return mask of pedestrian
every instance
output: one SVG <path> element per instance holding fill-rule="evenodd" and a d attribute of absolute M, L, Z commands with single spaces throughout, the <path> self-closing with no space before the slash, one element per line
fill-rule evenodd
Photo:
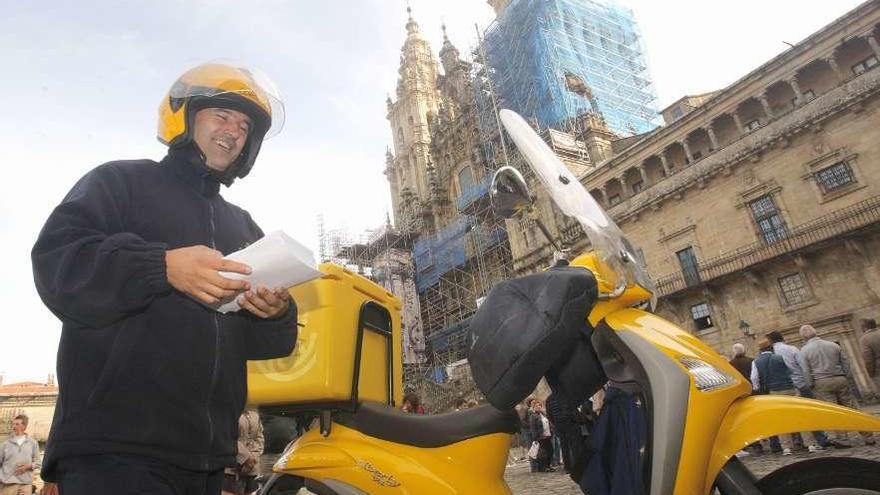
<path fill-rule="evenodd" d="M 760 342 L 760 355 L 753 361 L 750 376 L 753 389 L 757 391 L 765 391 L 772 395 L 780 395 L 797 396 L 798 393 L 791 379 L 791 371 L 786 365 L 782 357 L 774 353 L 772 343 L 766 339 Z M 782 456 L 792 455 L 793 438 L 791 434 L 779 435 L 782 448 Z M 823 448 L 815 443 L 813 436 L 810 432 L 800 432 L 804 442 L 810 453 L 823 450 Z"/>
<path fill-rule="evenodd" d="M 249 274 L 250 267 L 223 257 L 260 239 L 264 234 L 246 211 L 226 201 L 218 191 L 250 173 L 265 137 L 283 123 L 283 107 L 273 85 L 252 70 L 225 64 L 205 64 L 183 73 L 160 104 L 158 138 L 170 148 L 160 163 L 149 160 L 112 161 L 96 168 L 81 178 L 47 219 L 31 253 L 36 286 L 43 301 L 63 323 L 58 354 L 59 395 L 41 474 L 46 481 L 57 481 L 63 495 L 123 495 L 133 493 L 219 495 L 225 467 L 235 466 L 238 419 L 244 408 L 247 389 L 245 361 L 289 356 L 296 342 L 296 307 L 285 288 L 250 286 L 246 281 L 225 276 L 220 273 Z M 236 299 L 242 310 L 221 314 L 211 306 Z"/>
<path fill-rule="evenodd" d="M 745 346 L 740 343 L 735 343 L 732 348 L 733 352 L 733 358 L 728 362 L 747 380 L 751 380 L 750 376 L 753 359 L 745 355 Z"/>
<path fill-rule="evenodd" d="M 26 433 L 29 418 L 23 414 L 17 414 L 12 421 L 12 435 L 0 446 L 0 495 L 31 495 L 33 484 L 33 470 L 39 467 L 39 447 L 37 442 Z"/>
<path fill-rule="evenodd" d="M 529 409 L 533 398 L 530 397 L 515 406 L 515 411 L 517 414 L 519 421 L 519 432 L 517 434 L 521 450 L 521 454 L 518 460 L 524 460 L 528 458 L 527 455 L 528 450 L 531 445 L 531 440 L 529 422 Z"/>
<path fill-rule="evenodd" d="M 405 412 L 413 414 L 418 414 L 423 415 L 427 413 L 421 403 L 420 397 L 414 392 L 409 392 L 404 395 L 403 402 L 401 409 Z"/>
<path fill-rule="evenodd" d="M 798 348 L 785 342 L 785 339 L 780 331 L 772 331 L 766 335 L 773 345 L 773 352 L 778 355 L 782 356 L 786 365 L 791 372 L 791 379 L 800 396 L 805 398 L 814 399 L 816 398 L 811 387 L 807 385 L 807 381 L 804 376 L 798 356 L 799 352 Z M 820 446 L 825 447 L 830 445 L 827 435 L 824 431 L 814 431 L 813 434 Z"/>
<path fill-rule="evenodd" d="M 532 408 L 533 413 L 530 420 L 530 430 L 533 441 L 537 441 L 539 445 L 539 450 L 537 456 L 537 470 L 540 472 L 550 472 L 554 471 L 550 464 L 553 453 L 552 436 L 553 432 L 548 418 L 544 410 L 544 405 L 542 401 L 536 399 L 533 403 Z"/>
<path fill-rule="evenodd" d="M 264 449 L 264 439 L 263 430 L 258 411 L 252 408 L 247 408 L 239 418 L 239 435 L 237 443 L 236 468 L 225 468 L 222 495 L 246 495 L 254 492 L 258 489 L 256 478 L 259 473 L 259 461 Z"/>
<path fill-rule="evenodd" d="M 860 342 L 863 358 L 867 373 L 872 379 L 874 389 L 875 399 L 880 400 L 880 331 L 878 331 L 875 319 L 862 319 L 860 325 L 863 332 Z"/>
<path fill-rule="evenodd" d="M 806 341 L 798 356 L 808 386 L 811 386 L 817 399 L 856 409 L 848 381 L 846 377 L 849 370 L 848 362 L 838 345 L 819 337 L 814 327 L 810 325 L 802 325 L 799 331 L 802 338 Z M 832 445 L 838 448 L 847 448 L 851 447 L 845 431 L 829 432 L 829 439 Z M 872 433 L 868 432 L 859 432 L 865 444 L 870 446 L 875 444 Z"/>
<path fill-rule="evenodd" d="M 535 409 L 535 405 L 538 399 L 534 397 L 528 397 L 526 400 L 526 414 L 525 418 L 526 422 L 525 426 L 528 430 L 529 450 L 530 472 L 540 472 L 540 462 L 537 454 L 540 453 L 540 447 L 539 438 L 533 435 L 533 422 L 536 416 Z M 537 444 L 537 450 L 533 447 Z M 535 455 L 530 454 L 535 451 Z"/>

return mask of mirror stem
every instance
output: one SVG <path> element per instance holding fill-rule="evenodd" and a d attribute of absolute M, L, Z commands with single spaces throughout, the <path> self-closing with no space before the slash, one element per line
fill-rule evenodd
<path fill-rule="evenodd" d="M 548 230 L 545 226 L 540 219 L 536 218 L 533 215 L 533 219 L 545 237 L 550 243 L 556 251 L 562 252 L 563 251 L 551 235 Z"/>

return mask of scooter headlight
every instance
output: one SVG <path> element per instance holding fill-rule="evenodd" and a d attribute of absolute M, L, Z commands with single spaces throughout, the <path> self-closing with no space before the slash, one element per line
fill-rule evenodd
<path fill-rule="evenodd" d="M 732 377 L 709 364 L 701 360 L 688 357 L 682 357 L 678 360 L 694 378 L 695 384 L 698 390 L 705 391 L 710 391 L 734 385 L 738 382 Z"/>

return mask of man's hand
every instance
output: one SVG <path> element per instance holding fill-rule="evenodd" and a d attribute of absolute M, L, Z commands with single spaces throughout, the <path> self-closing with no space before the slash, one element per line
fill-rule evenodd
<path fill-rule="evenodd" d="M 266 319 L 276 318 L 286 312 L 290 304 L 290 296 L 287 289 L 278 289 L 271 291 L 264 287 L 260 287 L 255 291 L 248 291 L 238 297 L 238 302 L 240 306 L 258 317 Z"/>
<path fill-rule="evenodd" d="M 165 255 L 167 278 L 170 284 L 179 291 L 192 296 L 205 304 L 213 304 L 223 299 L 231 297 L 250 288 L 246 281 L 229 279 L 219 275 L 220 271 L 248 274 L 252 271 L 247 265 L 230 260 L 224 260 L 222 253 L 202 245 L 196 245 L 167 251 Z"/>
<path fill-rule="evenodd" d="M 44 486 L 42 490 L 41 495 L 59 495 L 58 487 L 55 483 L 47 482 Z"/>
<path fill-rule="evenodd" d="M 18 476 L 19 475 L 23 474 L 28 471 L 33 469 L 33 468 L 32 464 L 19 464 L 14 471 L 14 474 Z"/>

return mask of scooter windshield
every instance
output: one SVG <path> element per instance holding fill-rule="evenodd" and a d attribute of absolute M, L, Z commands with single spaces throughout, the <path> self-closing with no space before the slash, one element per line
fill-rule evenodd
<path fill-rule="evenodd" d="M 521 154 L 549 193 L 553 201 L 562 213 L 577 220 L 589 238 L 592 248 L 605 263 L 619 276 L 618 285 L 614 293 L 605 295 L 612 297 L 623 290 L 627 285 L 637 284 L 654 294 L 653 284 L 647 274 L 644 261 L 626 238 L 620 229 L 586 190 L 578 179 L 521 116 L 510 110 L 505 109 L 500 111 L 500 119 L 505 129 Z"/>

